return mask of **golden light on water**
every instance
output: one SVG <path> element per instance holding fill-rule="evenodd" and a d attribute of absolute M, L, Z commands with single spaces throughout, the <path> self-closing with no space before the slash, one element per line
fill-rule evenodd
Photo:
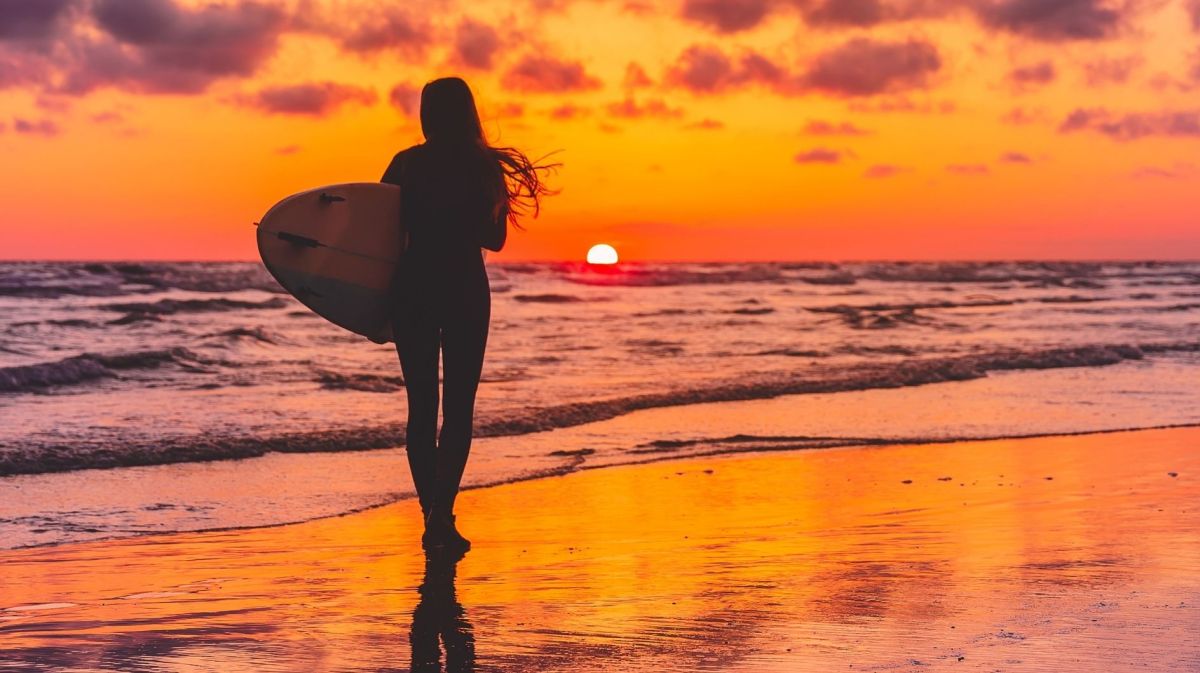
<path fill-rule="evenodd" d="M 608 244 L 600 243 L 594 245 L 589 249 L 585 260 L 590 264 L 614 264 L 618 262 L 618 254 L 614 247 Z"/>

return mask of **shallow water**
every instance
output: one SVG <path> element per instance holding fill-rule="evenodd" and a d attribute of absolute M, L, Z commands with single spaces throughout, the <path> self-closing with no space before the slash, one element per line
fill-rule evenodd
<path fill-rule="evenodd" d="M 1200 354 L 1187 353 L 1171 358 L 1129 361 L 1107 367 L 1000 372 L 981 379 L 913 387 L 784 396 L 770 399 L 665 407 L 632 412 L 613 419 L 537 433 L 477 439 L 464 479 L 468 488 L 618 465 L 716 454 L 814 449 L 861 444 L 891 445 L 899 443 L 1058 434 L 1200 423 L 1200 388 L 1192 379 Z M 297 453 L 276 452 L 246 459 L 9 476 L 0 480 L 0 547 L 19 547 L 177 531 L 272 525 L 341 514 L 415 497 L 403 448 L 360 451 Z"/>

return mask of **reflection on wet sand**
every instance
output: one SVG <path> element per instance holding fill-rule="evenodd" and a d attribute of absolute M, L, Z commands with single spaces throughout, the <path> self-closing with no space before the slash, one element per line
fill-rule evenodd
<path fill-rule="evenodd" d="M 766 454 L 611 468 L 465 493 L 458 518 L 475 548 L 457 564 L 428 564 L 417 548 L 421 525 L 415 502 L 293 526 L 88 543 L 0 553 L 0 671 L 259 672 L 445 670 L 516 671 L 796 671 L 871 670 L 1172 671 L 1200 669 L 1200 519 L 1194 511 L 1200 499 L 1200 429 L 1180 429 L 1066 437 Z"/>
<path fill-rule="evenodd" d="M 410 643 L 412 655 L 411 671 L 423 673 L 441 671 L 442 652 L 444 647 L 446 673 L 470 673 L 475 671 L 475 641 L 472 626 L 461 603 L 456 599 L 455 578 L 459 556 L 433 553 L 427 556 L 423 581 L 419 589 L 420 599 L 413 613 Z"/>

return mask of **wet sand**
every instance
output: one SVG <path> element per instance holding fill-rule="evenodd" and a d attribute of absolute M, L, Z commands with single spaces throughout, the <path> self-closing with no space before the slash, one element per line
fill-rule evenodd
<path fill-rule="evenodd" d="M 744 455 L 608 468 L 466 492 L 460 505 L 461 528 L 477 545 L 459 564 L 427 564 L 416 547 L 420 521 L 411 500 L 363 513 L 275 528 L 168 535 L 0 552 L 0 671 L 404 671 L 439 657 L 454 670 L 544 671 L 706 670 L 765 671 L 1200 671 L 1200 428 L 1077 436 Z M 438 653 L 439 633 L 449 653 Z"/>

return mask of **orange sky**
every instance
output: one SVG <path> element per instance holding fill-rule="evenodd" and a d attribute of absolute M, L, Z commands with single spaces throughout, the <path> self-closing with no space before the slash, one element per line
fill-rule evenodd
<path fill-rule="evenodd" d="M 581 259 L 592 242 L 612 242 L 626 259 L 1200 258 L 1200 1 L 1191 0 L 542 0 L 393 2 L 306 0 L 214 3 L 174 0 L 3 0 L 0 4 L 0 157 L 4 217 L 0 221 L 0 259 L 255 259 L 253 222 L 282 196 L 326 183 L 377 180 L 394 152 L 420 140 L 413 93 L 429 78 L 457 73 L 473 84 L 491 141 L 518 146 L 534 156 L 557 150 L 564 166 L 551 182 L 563 190 L 523 232 L 515 232 L 499 259 Z"/>

